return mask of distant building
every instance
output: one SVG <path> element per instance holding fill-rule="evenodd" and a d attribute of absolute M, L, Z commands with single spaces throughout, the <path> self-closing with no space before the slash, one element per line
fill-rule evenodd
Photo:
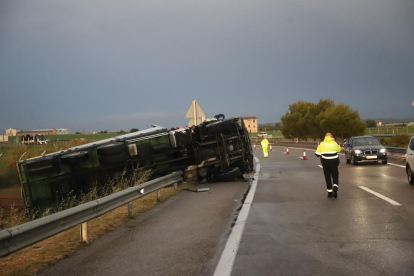
<path fill-rule="evenodd" d="M 6 130 L 6 135 L 11 136 L 15 136 L 23 130 L 20 129 L 11 128 Z"/>
<path fill-rule="evenodd" d="M 8 136 L 22 136 L 28 134 L 34 135 L 35 134 L 50 135 L 54 135 L 71 134 L 71 131 L 68 129 L 40 129 L 29 131 L 23 131 L 19 129 L 8 129 L 7 128 L 6 133 Z"/>
<path fill-rule="evenodd" d="M 63 128 L 65 129 L 56 129 L 56 133 L 57 135 L 68 134 L 72 134 L 72 133 L 69 129 Z"/>
<path fill-rule="evenodd" d="M 256 133 L 258 132 L 258 128 L 257 117 L 255 116 L 253 117 L 238 117 L 242 119 L 243 119 L 246 127 L 249 133 Z"/>

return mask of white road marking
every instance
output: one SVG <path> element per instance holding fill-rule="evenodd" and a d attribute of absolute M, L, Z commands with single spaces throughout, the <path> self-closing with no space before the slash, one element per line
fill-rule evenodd
<path fill-rule="evenodd" d="M 250 190 L 244 202 L 241 210 L 239 214 L 236 222 L 229 237 L 225 247 L 215 271 L 214 276 L 230 276 L 234 265 L 241 239 L 247 219 L 256 189 L 259 176 L 260 169 L 260 165 L 259 160 L 255 156 L 256 164 L 256 171 L 254 175 L 254 180 L 251 185 Z"/>
<path fill-rule="evenodd" d="M 382 199 L 392 204 L 393 205 L 397 206 L 401 206 L 401 204 L 393 200 L 378 193 L 370 189 L 363 186 L 358 186 L 362 189 Z"/>
<path fill-rule="evenodd" d="M 391 163 L 388 163 L 388 165 L 391 165 L 399 167 L 406 168 L 405 166 Z"/>

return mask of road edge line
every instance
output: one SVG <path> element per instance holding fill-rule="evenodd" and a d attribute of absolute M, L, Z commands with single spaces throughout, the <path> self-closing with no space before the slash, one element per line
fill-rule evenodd
<path fill-rule="evenodd" d="M 376 192 L 364 186 L 357 186 L 360 188 L 380 198 L 395 206 L 402 206 L 401 204 L 385 196 L 383 196 L 383 195 Z"/>
<path fill-rule="evenodd" d="M 236 257 L 239 247 L 244 229 L 250 209 L 256 190 L 260 169 L 260 163 L 257 157 L 254 157 L 256 162 L 256 167 L 253 181 L 248 194 L 244 202 L 236 221 L 228 239 L 213 276 L 230 276 L 232 272 Z"/>

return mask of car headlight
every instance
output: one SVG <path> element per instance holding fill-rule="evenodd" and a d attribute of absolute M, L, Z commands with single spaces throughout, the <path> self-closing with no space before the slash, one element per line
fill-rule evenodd
<path fill-rule="evenodd" d="M 354 153 L 356 154 L 360 154 L 361 152 L 361 150 L 355 150 Z"/>
<path fill-rule="evenodd" d="M 385 153 L 386 151 L 386 149 L 380 149 L 380 153 Z"/>

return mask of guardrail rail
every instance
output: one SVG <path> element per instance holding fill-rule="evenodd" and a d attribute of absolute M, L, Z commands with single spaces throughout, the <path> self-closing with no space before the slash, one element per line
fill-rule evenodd
<path fill-rule="evenodd" d="M 128 212 L 131 217 L 132 211 L 132 202 L 137 199 L 158 190 L 158 198 L 160 195 L 160 189 L 173 184 L 177 189 L 177 183 L 182 182 L 182 171 L 177 171 L 167 175 L 124 190 L 97 200 L 80 205 L 48 216 L 7 229 L 0 231 L 0 257 L 6 256 L 12 253 L 48 238 L 78 225 L 81 225 L 81 231 L 82 241 L 87 242 L 87 222 L 123 205 L 128 204 Z"/>

